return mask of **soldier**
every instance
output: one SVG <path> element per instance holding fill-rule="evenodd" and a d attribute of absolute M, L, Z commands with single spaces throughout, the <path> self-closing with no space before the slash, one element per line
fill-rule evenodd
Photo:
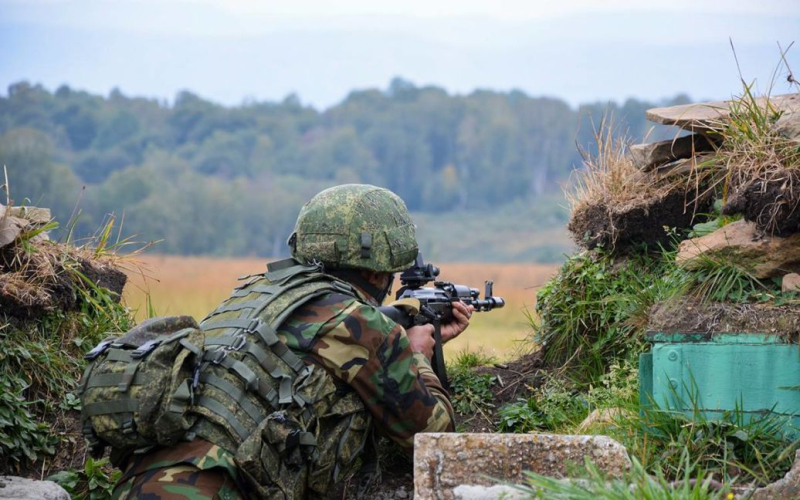
<path fill-rule="evenodd" d="M 289 242 L 293 259 L 272 264 L 269 272 L 252 277 L 200 324 L 206 336 L 197 394 L 192 394 L 191 414 L 195 420 L 185 442 L 132 456 L 113 496 L 117 499 L 303 498 L 325 497 L 360 456 L 368 471 L 374 450 L 373 429 L 410 451 L 415 433 L 453 431 L 455 418 L 448 396 L 430 365 L 434 341 L 432 325 L 417 326 L 404 330 L 377 310 L 391 289 L 393 274 L 411 266 L 418 252 L 413 224 L 403 201 L 389 190 L 367 185 L 342 185 L 320 192 L 302 208 Z M 461 303 L 453 304 L 454 321 L 441 327 L 444 342 L 458 336 L 469 324 L 472 308 Z"/>

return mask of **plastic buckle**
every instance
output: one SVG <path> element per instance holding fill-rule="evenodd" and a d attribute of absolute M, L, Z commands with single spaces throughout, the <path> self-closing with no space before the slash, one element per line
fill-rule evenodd
<path fill-rule="evenodd" d="M 262 321 L 258 318 L 254 318 L 250 323 L 244 330 L 245 333 L 255 333 L 257 329 L 260 325 Z"/>
<path fill-rule="evenodd" d="M 128 435 L 132 434 L 136 432 L 135 427 L 133 420 L 128 420 L 122 424 L 122 432 L 123 434 Z"/>
<path fill-rule="evenodd" d="M 228 351 L 224 349 L 217 349 L 214 356 L 211 360 L 211 363 L 218 365 L 225 359 L 228 353 Z"/>
<path fill-rule="evenodd" d="M 247 338 L 243 335 L 241 335 L 236 337 L 236 339 L 235 343 L 227 347 L 227 350 L 232 351 L 238 351 L 242 349 L 246 344 L 247 342 Z"/>
<path fill-rule="evenodd" d="M 114 340 L 105 340 L 101 342 L 84 356 L 85 359 L 92 361 L 94 360 L 102 354 L 110 347 Z"/>
<path fill-rule="evenodd" d="M 201 366 L 198 362 L 195 367 L 193 371 L 192 382 L 192 389 L 196 389 L 199 385 L 200 379 Z"/>
<path fill-rule="evenodd" d="M 161 344 L 161 340 L 153 340 L 147 342 L 135 350 L 131 353 L 131 357 L 135 359 L 143 358 Z"/>

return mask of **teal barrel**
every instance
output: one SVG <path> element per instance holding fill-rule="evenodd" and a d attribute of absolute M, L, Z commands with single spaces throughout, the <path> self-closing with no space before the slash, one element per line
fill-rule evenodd
<path fill-rule="evenodd" d="M 649 333 L 648 337 L 653 349 L 640 357 L 640 399 L 643 405 L 653 404 L 691 413 L 694 400 L 709 419 L 737 408 L 750 417 L 770 412 L 786 417 L 785 429 L 788 437 L 800 438 L 800 345 L 791 343 L 784 337 L 764 334 L 738 334 L 722 333 L 706 334 L 684 333 Z"/>

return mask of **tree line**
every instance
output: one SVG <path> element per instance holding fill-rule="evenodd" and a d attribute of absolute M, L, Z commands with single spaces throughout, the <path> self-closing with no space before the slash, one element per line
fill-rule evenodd
<path fill-rule="evenodd" d="M 656 103 L 630 99 L 621 104 L 595 103 L 573 108 L 561 99 L 529 96 L 520 91 L 500 92 L 479 90 L 466 95 L 452 95 L 434 86 L 420 87 L 396 77 L 386 89 L 355 90 L 340 103 L 323 111 L 309 107 L 292 94 L 280 102 L 247 102 L 227 108 L 184 90 L 170 104 L 154 99 L 127 96 L 115 89 L 106 97 L 62 86 L 54 91 L 24 81 L 9 86 L 6 97 L 0 97 L 0 161 L 8 171 L 11 197 L 16 203 L 49 206 L 62 223 L 79 214 L 72 229 L 76 235 L 91 235 L 109 214 L 124 215 L 123 235 L 137 234 L 143 240 L 163 240 L 158 249 L 167 253 L 272 256 L 284 253 L 284 243 L 301 204 L 321 188 L 341 183 L 362 182 L 384 186 L 399 194 L 413 212 L 476 212 L 513 203 L 523 205 L 558 190 L 581 161 L 579 148 L 592 148 L 593 125 L 612 112 L 620 123 L 619 129 L 638 139 L 650 131 L 643 114 L 648 107 L 689 102 L 684 94 Z"/>

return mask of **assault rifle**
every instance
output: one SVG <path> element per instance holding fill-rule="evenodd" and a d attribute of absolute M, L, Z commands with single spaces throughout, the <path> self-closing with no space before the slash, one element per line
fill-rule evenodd
<path fill-rule="evenodd" d="M 443 345 L 441 335 L 441 325 L 449 322 L 453 319 L 452 302 L 459 301 L 473 306 L 475 311 L 481 312 L 503 307 L 505 303 L 504 299 L 493 296 L 493 282 L 486 280 L 484 299 L 480 299 L 480 291 L 475 288 L 444 281 L 436 281 L 441 269 L 425 262 L 420 252 L 413 266 L 402 273 L 400 279 L 402 286 L 396 294 L 396 301 L 391 305 L 380 307 L 380 311 L 391 319 L 405 328 L 431 323 L 434 327 L 434 338 L 435 342 L 432 363 L 434 371 L 446 389 L 449 389 L 443 354 Z M 433 281 L 433 288 L 423 286 Z"/>

